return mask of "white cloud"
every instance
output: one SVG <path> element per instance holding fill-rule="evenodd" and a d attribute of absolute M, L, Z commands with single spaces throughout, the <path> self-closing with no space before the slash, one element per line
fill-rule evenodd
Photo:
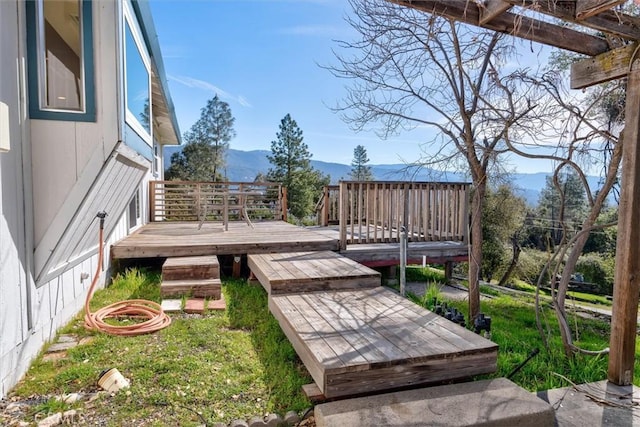
<path fill-rule="evenodd" d="M 182 76 L 168 75 L 168 79 L 175 81 L 185 86 L 192 88 L 199 89 L 217 94 L 221 99 L 235 102 L 244 107 L 252 107 L 251 103 L 242 95 L 234 95 L 209 82 L 202 80 L 186 76 Z"/>

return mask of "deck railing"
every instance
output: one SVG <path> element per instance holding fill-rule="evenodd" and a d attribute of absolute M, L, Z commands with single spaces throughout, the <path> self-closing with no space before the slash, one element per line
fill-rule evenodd
<path fill-rule="evenodd" d="M 150 214 L 150 221 L 222 221 L 227 225 L 229 221 L 276 220 L 286 220 L 287 210 L 286 188 L 277 183 L 255 182 L 202 182 L 180 181 L 150 181 L 149 186 Z"/>
<path fill-rule="evenodd" d="M 339 185 L 329 185 L 323 187 L 323 192 L 315 207 L 318 225 L 325 226 L 339 224 Z"/>
<path fill-rule="evenodd" d="M 343 251 L 347 244 L 400 242 L 401 227 L 406 227 L 409 242 L 439 241 L 468 241 L 468 212 L 469 184 L 465 183 L 392 182 L 373 181 L 363 182 L 344 181 L 339 183 L 340 243 Z"/>

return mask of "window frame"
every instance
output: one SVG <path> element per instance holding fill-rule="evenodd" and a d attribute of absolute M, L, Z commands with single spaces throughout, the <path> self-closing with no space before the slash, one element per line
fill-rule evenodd
<path fill-rule="evenodd" d="M 43 59 L 45 54 L 43 45 L 44 31 L 43 3 L 47 0 L 30 0 L 25 2 L 27 26 L 27 47 L 29 118 L 34 119 L 56 120 L 86 122 L 96 122 L 95 89 L 95 71 L 93 41 L 93 17 L 91 0 L 79 0 L 81 44 L 81 67 L 83 90 L 83 110 L 77 110 L 43 107 L 44 92 L 46 91 Z"/>
<path fill-rule="evenodd" d="M 134 195 L 130 201 L 127 206 L 127 227 L 130 232 L 134 230 L 142 225 L 142 218 L 143 216 L 141 200 L 142 198 L 141 192 L 141 188 L 137 188 Z"/>
<path fill-rule="evenodd" d="M 153 119 L 152 96 L 152 82 L 151 59 L 146 47 L 142 33 L 132 6 L 128 0 L 123 1 L 122 47 L 123 75 L 123 96 L 125 116 L 125 122 L 149 147 L 153 147 Z M 148 76 L 149 110 L 149 131 L 144 127 L 134 113 L 129 110 L 127 87 L 128 83 L 127 78 L 127 26 L 131 32 L 138 53 L 147 72 Z"/>

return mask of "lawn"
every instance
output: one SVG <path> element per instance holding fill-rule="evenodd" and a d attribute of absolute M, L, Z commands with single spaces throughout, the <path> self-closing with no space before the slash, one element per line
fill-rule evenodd
<path fill-rule="evenodd" d="M 104 369 L 115 367 L 131 382 L 131 388 L 112 397 L 106 396 L 88 410 L 82 410 L 86 421 L 105 419 L 113 426 L 168 425 L 198 425 L 249 418 L 275 412 L 282 415 L 291 410 L 301 412 L 311 405 L 301 391 L 301 386 L 312 381 L 273 317 L 268 312 L 266 294 L 262 288 L 242 281 L 226 281 L 222 287 L 228 305 L 226 312 L 210 312 L 203 315 L 174 315 L 172 325 L 158 333 L 134 337 L 119 337 L 86 331 L 79 316 L 60 332 L 92 337 L 92 342 L 69 350 L 66 358 L 55 361 L 44 361 L 40 356 L 34 363 L 24 379 L 13 391 L 13 396 L 48 396 L 66 393 L 96 391 L 96 379 Z M 144 298 L 159 301 L 159 274 L 132 270 L 117 278 L 109 288 L 97 292 L 92 302 L 92 310 L 121 299 Z M 50 399 L 33 408 L 27 421 L 31 421 L 37 412 L 45 413 L 66 408 Z"/>
<path fill-rule="evenodd" d="M 78 406 L 85 421 L 90 425 L 102 421 L 111 426 L 172 425 L 200 425 L 249 418 L 275 412 L 282 415 L 291 410 L 301 413 L 312 405 L 301 392 L 301 386 L 312 380 L 267 307 L 267 295 L 261 287 L 242 281 L 224 280 L 223 289 L 228 309 L 223 312 L 209 312 L 202 315 L 172 315 L 173 322 L 171 326 L 155 334 L 124 338 L 85 331 L 80 314 L 60 332 L 91 338 L 91 342 L 69 350 L 65 359 L 46 361 L 40 356 L 10 396 L 39 401 L 24 418 L 31 422 L 37 416 Z M 534 309 L 529 301 L 502 295 L 481 302 L 481 311 L 492 318 L 492 338 L 499 346 L 498 371 L 489 377 L 507 376 L 538 347 L 541 352 L 511 377 L 513 381 L 531 391 L 568 386 L 562 375 L 577 383 L 606 379 L 607 357 L 579 356 L 569 360 L 564 356 L 553 312 L 546 306 L 542 313 L 550 348 L 545 348 L 535 323 Z M 109 288 L 97 292 L 92 302 L 93 310 L 115 301 L 140 297 L 159 301 L 159 273 L 131 270 L 115 279 Z M 95 402 L 67 405 L 47 397 L 71 392 L 90 393 L 97 391 L 96 380 L 102 370 L 117 367 L 131 382 L 130 389 L 112 396 L 104 395 Z M 607 347 L 609 324 L 602 321 L 576 318 L 572 320 L 578 344 L 592 350 Z M 438 288 L 432 285 L 429 298 L 414 298 L 419 303 L 429 305 Z M 446 301 L 466 313 L 465 301 Z M 636 368 L 635 383 L 640 386 L 640 369 Z M 430 280 L 439 281 L 434 275 Z"/>

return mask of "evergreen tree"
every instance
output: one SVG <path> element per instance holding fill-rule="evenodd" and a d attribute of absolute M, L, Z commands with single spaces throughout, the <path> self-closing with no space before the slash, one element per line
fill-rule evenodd
<path fill-rule="evenodd" d="M 350 174 L 352 180 L 357 181 L 368 181 L 373 180 L 373 176 L 371 172 L 371 168 L 368 164 L 369 160 L 365 147 L 361 145 L 357 145 L 354 150 L 354 157 L 351 164 L 352 168 Z"/>
<path fill-rule="evenodd" d="M 288 113 L 281 121 L 277 135 L 277 139 L 271 142 L 271 148 L 272 154 L 266 157 L 274 167 L 269 169 L 267 176 L 269 181 L 278 182 L 287 188 L 288 200 L 288 206 L 291 214 L 299 219 L 303 219 L 312 213 L 314 200 L 319 193 L 323 185 L 328 184 L 329 179 L 313 168 L 310 164 L 311 155 L 308 150 L 308 146 L 303 141 L 302 131 Z"/>
<path fill-rule="evenodd" d="M 541 193 L 538 209 L 538 214 L 542 229 L 546 229 L 549 242 L 552 247 L 560 244 L 564 239 L 568 240 L 578 229 L 586 216 L 588 207 L 584 187 L 577 173 L 569 172 L 558 177 L 559 190 L 554 183 L 552 177 L 547 177 L 546 184 Z"/>
<path fill-rule="evenodd" d="M 226 163 L 226 155 L 230 141 L 236 134 L 233 127 L 235 120 L 228 104 L 215 95 L 201 110 L 201 116 L 184 136 L 185 146 L 181 151 L 172 155 L 170 168 L 167 172 L 167 178 L 196 181 L 219 181 L 224 179 L 222 172 Z"/>

